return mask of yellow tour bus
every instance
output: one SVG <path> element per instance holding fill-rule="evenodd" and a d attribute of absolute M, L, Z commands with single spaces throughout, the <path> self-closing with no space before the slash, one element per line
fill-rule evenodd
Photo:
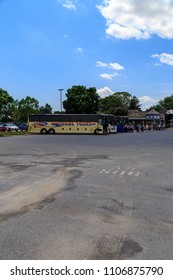
<path fill-rule="evenodd" d="M 110 131 L 108 127 L 109 126 L 108 119 L 108 115 L 104 114 L 30 114 L 28 117 L 28 123 L 29 127 L 28 131 L 32 133 L 49 134 L 105 134 L 109 134 Z"/>

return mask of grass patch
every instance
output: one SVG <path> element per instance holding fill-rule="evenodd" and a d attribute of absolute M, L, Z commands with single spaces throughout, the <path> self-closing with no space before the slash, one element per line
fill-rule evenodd
<path fill-rule="evenodd" d="M 0 132 L 0 136 L 15 136 L 23 135 L 27 135 L 31 134 L 27 131 L 21 131 L 17 132 Z"/>

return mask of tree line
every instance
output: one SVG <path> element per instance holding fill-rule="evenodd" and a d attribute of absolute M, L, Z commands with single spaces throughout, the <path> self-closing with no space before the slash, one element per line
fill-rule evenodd
<path fill-rule="evenodd" d="M 71 88 L 67 90 L 66 96 L 66 100 L 63 101 L 63 106 L 64 110 L 63 113 L 79 114 L 83 114 L 108 113 L 113 114 L 117 116 L 126 116 L 129 109 L 141 110 L 142 105 L 137 97 L 132 95 L 127 92 L 116 92 L 109 96 L 102 98 L 99 95 L 95 87 L 86 88 L 86 87 L 82 85 L 76 85 Z M 52 107 L 47 103 L 43 106 L 39 106 L 39 101 L 33 97 L 28 96 L 19 100 L 15 100 L 7 91 L 0 88 L 0 121 L 5 122 L 11 121 L 12 122 L 26 122 L 28 114 L 37 113 L 52 113 Z M 160 112 L 169 110 L 173 109 L 173 94 L 159 101 L 156 105 L 148 108 L 147 110 L 155 109 Z M 61 113 L 56 111 L 54 113 Z"/>

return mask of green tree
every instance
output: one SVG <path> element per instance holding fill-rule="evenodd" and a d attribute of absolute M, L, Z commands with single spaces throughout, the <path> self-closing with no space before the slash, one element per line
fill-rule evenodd
<path fill-rule="evenodd" d="M 0 89 L 0 115 L 4 116 L 4 114 L 6 114 L 8 110 L 7 108 L 8 104 L 13 102 L 13 97 L 9 95 L 9 93 L 1 88 Z"/>
<path fill-rule="evenodd" d="M 50 113 L 51 114 L 52 113 L 52 109 L 51 104 L 50 106 L 47 102 L 45 105 L 46 106 L 41 106 L 39 109 L 40 113 L 46 114 L 47 112 L 47 114 Z"/>
<path fill-rule="evenodd" d="M 119 92 L 112 94 L 114 95 L 118 98 L 117 99 L 119 98 L 121 102 L 122 107 L 127 109 L 129 107 L 130 101 L 132 97 L 132 95 L 130 93 L 126 92 Z"/>
<path fill-rule="evenodd" d="M 19 100 L 14 100 L 13 102 L 9 104 L 9 109 L 11 113 L 10 113 L 13 119 L 13 122 L 17 122 L 16 123 L 20 121 L 20 117 L 19 106 Z"/>
<path fill-rule="evenodd" d="M 158 104 L 156 105 L 151 106 L 145 110 L 147 111 L 145 112 L 148 112 L 154 109 L 155 110 L 158 112 L 161 112 L 165 110 Z"/>
<path fill-rule="evenodd" d="M 2 111 L 2 116 L 3 114 L 2 121 L 5 122 L 18 122 L 19 118 L 19 111 L 18 109 L 19 105 L 19 101 L 17 100 L 13 100 L 13 102 L 7 103 L 9 104 L 3 106 Z"/>
<path fill-rule="evenodd" d="M 158 106 L 159 104 L 161 108 L 166 111 L 167 110 L 173 109 L 173 94 L 172 95 L 165 97 L 162 101 L 161 99 L 158 103 Z"/>
<path fill-rule="evenodd" d="M 150 111 L 151 109 L 155 109 L 156 111 L 161 112 L 173 109 L 173 94 L 169 96 L 168 96 L 161 100 L 159 100 L 158 104 L 152 106 L 147 109 L 147 111 Z"/>
<path fill-rule="evenodd" d="M 74 86 L 71 88 L 67 90 L 67 95 L 66 93 L 67 101 L 66 99 L 63 103 L 63 106 L 65 110 L 65 113 L 84 114 L 92 114 L 97 113 L 97 112 L 99 108 L 99 96 L 96 91 L 96 88 L 94 87 L 87 88 L 84 86 L 83 86 L 77 85 L 79 86 Z"/>
<path fill-rule="evenodd" d="M 23 98 L 19 101 L 18 112 L 19 117 L 20 121 L 25 122 L 27 122 L 28 116 L 30 114 L 35 113 L 39 113 L 39 104 L 38 100 L 34 99 L 36 98 L 32 98 L 28 96 L 25 98 Z"/>
<path fill-rule="evenodd" d="M 130 100 L 129 109 L 141 110 L 141 105 L 139 99 L 135 96 L 133 96 Z"/>
<path fill-rule="evenodd" d="M 100 99 L 99 104 L 100 112 L 104 113 L 108 113 L 116 115 L 123 115 L 121 116 L 127 115 L 129 106 L 130 105 L 130 101 L 132 97 L 128 92 L 117 92 L 107 97 Z"/>

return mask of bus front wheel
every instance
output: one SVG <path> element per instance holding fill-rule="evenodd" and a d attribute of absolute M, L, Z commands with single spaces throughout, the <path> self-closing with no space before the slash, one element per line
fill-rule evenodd
<path fill-rule="evenodd" d="M 95 129 L 94 134 L 97 135 L 99 131 L 98 129 Z"/>
<path fill-rule="evenodd" d="M 55 134 L 55 130 L 52 128 L 51 129 L 50 128 L 48 132 L 50 133 L 48 134 Z"/>
<path fill-rule="evenodd" d="M 47 130 L 44 128 L 42 129 L 41 130 L 41 134 L 47 134 Z"/>

